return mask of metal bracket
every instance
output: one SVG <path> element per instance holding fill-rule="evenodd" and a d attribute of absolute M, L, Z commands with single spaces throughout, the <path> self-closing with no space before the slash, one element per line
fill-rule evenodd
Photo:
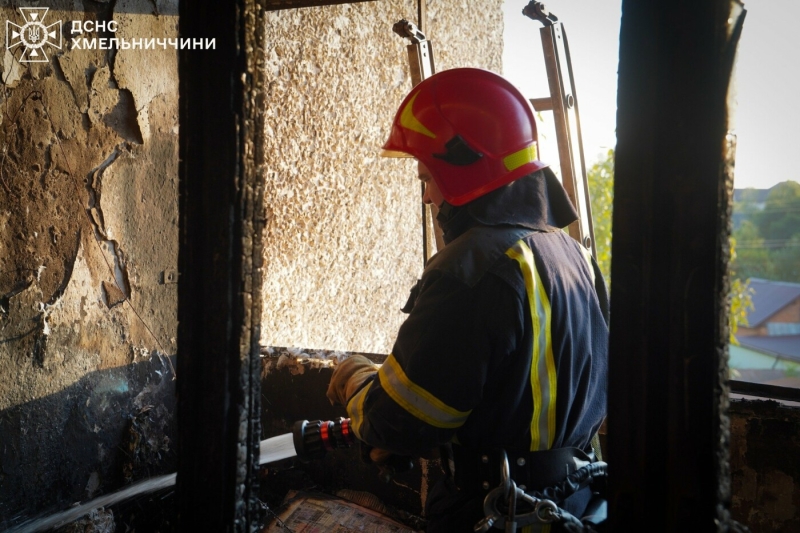
<path fill-rule="evenodd" d="M 420 82 L 433 74 L 435 70 L 431 44 L 423 32 L 415 25 L 405 19 L 402 19 L 393 25 L 392 30 L 401 37 L 409 39 L 411 43 L 407 47 L 412 86 L 416 86 Z"/>
<path fill-rule="evenodd" d="M 403 38 L 409 39 L 411 43 L 407 47 L 410 73 L 412 88 L 435 73 L 435 68 L 431 43 L 426 36 L 417 26 L 405 19 L 402 19 L 392 26 L 394 32 Z M 435 222 L 439 210 L 434 206 L 421 203 L 422 208 L 423 244 L 423 264 L 427 264 L 427 260 L 434 254 L 431 244 L 435 244 L 436 250 L 440 250 L 445 246 L 441 230 Z M 420 196 L 424 195 L 424 185 L 422 183 Z"/>
<path fill-rule="evenodd" d="M 395 23 L 392 28 L 395 33 L 404 38 L 408 38 L 414 44 L 427 40 L 427 38 L 423 32 L 415 25 L 405 19 L 402 19 Z"/>
<path fill-rule="evenodd" d="M 530 99 L 535 111 L 552 110 L 555 125 L 562 184 L 578 214 L 578 220 L 569 226 L 568 230 L 571 237 L 591 251 L 592 255 L 596 257 L 596 250 L 586 167 L 584 156 L 578 104 L 567 38 L 563 25 L 554 14 L 548 11 L 542 2 L 531 1 L 522 11 L 524 15 L 543 24 L 540 33 L 550 93 L 549 98 Z"/>
<path fill-rule="evenodd" d="M 161 284 L 173 284 L 178 282 L 178 272 L 174 269 L 165 269 L 161 274 Z"/>
<path fill-rule="evenodd" d="M 555 15 L 548 11 L 544 3 L 543 2 L 531 1 L 525 8 L 524 6 L 522 14 L 534 20 L 537 20 L 545 26 L 549 26 L 558 21 L 558 19 Z"/>

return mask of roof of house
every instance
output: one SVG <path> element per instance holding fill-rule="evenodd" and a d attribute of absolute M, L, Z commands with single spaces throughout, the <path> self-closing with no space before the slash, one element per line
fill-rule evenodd
<path fill-rule="evenodd" d="M 796 283 L 777 281 L 773 281 L 755 278 L 750 278 L 749 285 L 753 290 L 752 301 L 754 308 L 747 313 L 748 327 L 754 328 L 760 326 L 773 315 L 800 297 L 800 283 Z"/>
<path fill-rule="evenodd" d="M 800 362 L 800 335 L 779 335 L 774 336 L 748 336 L 736 337 L 742 347 L 768 354 L 795 360 Z"/>

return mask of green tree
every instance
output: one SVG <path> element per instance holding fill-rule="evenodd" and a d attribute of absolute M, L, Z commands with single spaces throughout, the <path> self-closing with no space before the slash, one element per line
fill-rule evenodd
<path fill-rule="evenodd" d="M 587 174 L 591 205 L 597 261 L 606 281 L 610 285 L 611 246 L 613 201 L 614 165 L 614 150 L 608 150 L 605 157 L 594 164 L 589 170 Z"/>
<path fill-rule="evenodd" d="M 765 202 L 764 209 L 755 216 L 755 221 L 763 238 L 768 242 L 779 246 L 796 235 L 800 235 L 800 183 L 792 181 L 784 181 L 771 188 Z"/>
<path fill-rule="evenodd" d="M 591 204 L 597 260 L 601 270 L 610 287 L 611 281 L 610 275 L 614 178 L 614 150 L 609 150 L 604 158 L 596 162 L 587 173 Z M 730 341 L 736 343 L 734 336 L 740 325 L 747 325 L 747 313 L 752 307 L 752 291 L 747 280 L 738 278 L 731 269 L 731 289 L 729 300 Z M 750 241 L 758 241 L 760 237 L 759 231 L 751 222 L 741 229 L 741 235 Z M 736 238 L 731 238 L 731 266 L 737 265 Z"/>
<path fill-rule="evenodd" d="M 733 236 L 736 243 L 735 253 L 731 254 L 731 266 L 736 279 L 746 280 L 752 277 L 766 279 L 773 279 L 773 264 L 769 257 L 769 252 L 760 233 L 758 226 L 751 219 L 744 219 L 734 231 Z"/>
<path fill-rule="evenodd" d="M 739 326 L 747 326 L 748 322 L 747 318 L 748 312 L 754 308 L 752 302 L 753 290 L 749 285 L 749 278 L 744 280 L 736 276 L 736 272 L 733 265 L 736 265 L 737 252 L 736 237 L 731 237 L 730 242 L 730 268 L 729 273 L 731 282 L 728 303 L 729 307 L 728 311 L 729 323 L 729 343 L 739 345 L 734 335 L 737 333 Z"/>
<path fill-rule="evenodd" d="M 758 202 L 759 190 L 752 187 L 749 187 L 741 190 L 741 202 L 743 206 L 751 206 L 757 202 Z"/>
<path fill-rule="evenodd" d="M 800 231 L 797 232 L 780 248 L 770 252 L 770 257 L 774 279 L 783 281 L 800 282 Z"/>
<path fill-rule="evenodd" d="M 733 233 L 737 243 L 735 259 L 732 263 L 737 279 L 746 280 L 752 277 L 783 281 L 800 282 L 800 182 L 786 181 L 778 184 L 771 189 L 762 206 L 758 204 L 758 190 L 744 191 L 740 201 L 734 205 L 734 211 L 738 224 Z"/>

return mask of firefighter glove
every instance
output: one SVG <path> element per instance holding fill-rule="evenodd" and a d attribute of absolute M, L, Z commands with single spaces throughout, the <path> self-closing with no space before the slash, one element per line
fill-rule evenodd
<path fill-rule="evenodd" d="M 393 453 L 385 449 L 372 447 L 361 441 L 360 452 L 362 460 L 368 464 L 373 464 L 377 467 L 379 479 L 386 483 L 390 482 L 396 474 L 408 471 L 413 469 L 415 463 L 411 457 Z"/>
<path fill-rule="evenodd" d="M 353 355 L 336 366 L 327 390 L 327 398 L 331 401 L 332 405 L 339 405 L 346 406 L 348 401 L 377 371 L 379 367 L 367 358 L 360 355 Z"/>

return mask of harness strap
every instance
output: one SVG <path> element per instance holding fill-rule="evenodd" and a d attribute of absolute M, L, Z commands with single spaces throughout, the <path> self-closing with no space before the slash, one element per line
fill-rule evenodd
<path fill-rule="evenodd" d="M 519 487 L 527 492 L 539 492 L 563 482 L 568 476 L 587 464 L 594 462 L 594 457 L 577 448 L 559 448 L 533 452 L 508 450 L 507 453 L 511 477 Z M 482 491 L 486 493 L 501 483 L 501 449 L 476 450 L 453 444 L 452 447 L 455 484 L 462 490 L 472 493 Z"/>

